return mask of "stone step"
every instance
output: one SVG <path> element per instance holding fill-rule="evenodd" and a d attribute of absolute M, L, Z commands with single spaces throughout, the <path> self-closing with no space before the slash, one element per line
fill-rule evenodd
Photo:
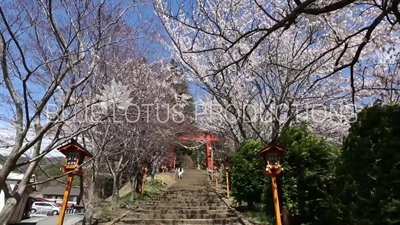
<path fill-rule="evenodd" d="M 175 199 L 179 198 L 196 199 L 205 199 L 203 200 L 210 199 L 219 199 L 218 194 L 216 193 L 211 193 L 213 194 L 205 195 L 200 195 L 186 194 L 188 195 L 182 194 L 175 194 L 161 195 L 155 198 L 162 200 L 163 199 Z"/>
<path fill-rule="evenodd" d="M 204 187 L 207 184 L 198 184 L 200 185 L 195 184 L 189 184 L 185 185 L 181 184 L 179 185 L 175 185 L 171 186 L 169 190 L 175 190 L 179 189 L 188 190 L 210 190 L 210 188 L 204 188 Z M 203 186 L 203 187 L 198 187 L 196 186 L 201 186 L 199 185 Z"/>
<path fill-rule="evenodd" d="M 156 199 L 152 199 L 151 202 L 159 202 L 176 204 L 185 203 L 194 203 L 199 202 L 216 203 L 221 202 L 220 198 L 218 197 L 206 198 L 200 199 L 184 197 L 179 197 L 177 198 L 168 198 Z"/>
<path fill-rule="evenodd" d="M 203 188 L 193 187 L 193 185 L 188 185 L 186 186 L 178 186 L 172 187 L 168 190 L 177 191 L 175 190 L 184 191 L 192 191 L 190 190 L 197 191 L 202 191 L 213 190 L 209 188 Z"/>
<path fill-rule="evenodd" d="M 216 197 L 215 198 L 201 199 L 186 198 L 182 197 L 184 198 L 167 199 L 163 199 L 157 200 L 159 199 L 154 199 L 151 201 L 147 201 L 147 203 L 152 204 L 158 203 L 169 204 L 182 204 L 199 203 L 199 202 L 206 203 L 221 203 L 221 199 L 220 199 Z"/>
<path fill-rule="evenodd" d="M 227 206 L 221 199 L 207 180 L 207 172 L 194 170 L 185 172 L 182 179 L 177 179 L 175 184 L 170 187 L 165 191 L 155 198 L 140 205 L 140 208 L 130 213 L 114 225 L 136 224 L 145 225 L 209 225 L 213 224 L 218 225 L 235 225 L 242 224 L 236 213 Z"/>
<path fill-rule="evenodd" d="M 191 175 L 191 177 L 196 176 L 203 177 L 203 178 L 207 176 L 207 173 L 199 173 L 192 171 L 184 171 L 184 173 L 182 174 Z"/>
<path fill-rule="evenodd" d="M 201 188 L 190 186 L 182 187 L 184 186 L 178 186 L 174 187 L 170 187 L 167 191 L 166 189 L 166 192 L 171 192 L 182 191 L 187 192 L 194 191 L 198 191 L 196 192 L 202 191 L 206 192 L 208 191 L 212 191 L 213 189 L 209 187 L 205 188 Z"/>
<path fill-rule="evenodd" d="M 171 200 L 183 198 L 188 199 L 195 199 L 204 200 L 215 199 L 219 199 L 219 198 L 217 193 L 213 194 L 207 195 L 187 195 L 162 195 L 155 198 L 153 199 L 162 200 Z"/>
<path fill-rule="evenodd" d="M 114 225 L 132 224 L 149 225 L 231 225 L 235 223 L 239 223 L 239 219 L 237 218 L 221 219 L 146 219 L 128 218 L 124 218 Z"/>
<path fill-rule="evenodd" d="M 192 213 L 184 214 L 173 214 L 157 213 L 153 214 L 141 213 L 131 213 L 126 217 L 124 218 L 144 219 L 224 219 L 229 218 L 236 217 L 236 215 L 237 214 L 224 212 L 225 213 L 213 214 Z"/>
<path fill-rule="evenodd" d="M 181 194 L 175 193 L 177 194 L 173 193 L 175 194 L 163 194 L 158 196 L 157 198 L 172 198 L 183 197 L 198 198 L 203 199 L 212 197 L 216 197 L 219 195 L 216 193 L 198 194 L 186 193 L 179 193 Z"/>
<path fill-rule="evenodd" d="M 188 177 L 185 178 L 187 179 L 176 179 L 177 182 L 172 185 L 175 186 L 191 184 L 193 185 L 200 184 L 204 185 L 205 184 L 209 182 L 202 177 L 197 177 L 192 179 L 188 179 Z"/>
<path fill-rule="evenodd" d="M 218 194 L 216 193 L 212 193 L 208 194 L 196 194 L 198 195 L 192 194 L 169 194 L 161 195 L 157 196 L 157 199 L 176 199 L 180 198 L 195 199 L 219 199 Z"/>
<path fill-rule="evenodd" d="M 184 181 L 183 182 L 191 180 L 205 181 L 205 180 L 207 177 L 207 175 L 202 174 L 198 175 L 200 174 L 190 174 L 186 173 L 186 176 L 184 173 L 183 179 L 178 179 L 180 180 Z M 178 175 L 177 173 L 176 175 Z"/>
<path fill-rule="evenodd" d="M 205 205 L 210 204 L 214 204 L 221 203 L 221 201 L 220 199 L 208 200 L 202 200 L 204 201 L 193 199 L 194 200 L 177 199 L 173 199 L 175 200 L 171 200 L 153 201 L 148 201 L 145 203 L 150 204 L 167 204 L 172 205 L 170 204 L 177 205 L 185 205 L 192 204 L 190 205 L 200 204 L 200 203 Z"/>
<path fill-rule="evenodd" d="M 216 214 L 231 213 L 235 213 L 235 211 L 234 210 L 226 209 L 218 209 L 214 210 L 204 209 L 172 209 L 168 208 L 170 209 L 158 210 L 147 210 L 141 209 L 136 212 L 140 213 L 153 214 L 159 213 L 166 214 L 210 214 Z"/>
<path fill-rule="evenodd" d="M 207 191 L 178 191 L 168 192 L 162 193 L 163 196 L 168 195 L 185 195 L 198 196 L 196 197 L 202 196 L 215 195 L 215 191 L 211 190 Z"/>
<path fill-rule="evenodd" d="M 167 191 L 163 192 L 163 194 L 202 194 L 212 193 L 216 192 L 212 189 L 203 190 L 195 189 L 183 189 L 179 188 L 181 189 L 170 189 Z"/>
<path fill-rule="evenodd" d="M 140 210 L 155 210 L 159 211 L 172 210 L 227 210 L 229 209 L 228 206 L 224 205 L 225 206 L 179 206 L 171 205 L 167 206 L 151 205 L 142 205 Z"/>
<path fill-rule="evenodd" d="M 161 206 L 159 207 L 174 205 L 184 207 L 202 206 L 216 207 L 221 206 L 226 206 L 226 204 L 221 202 L 208 203 L 204 202 L 193 202 L 187 203 L 173 204 L 166 202 L 157 202 L 149 203 L 147 201 L 145 205 L 150 206 Z"/>
<path fill-rule="evenodd" d="M 180 182 L 176 184 L 189 183 L 206 183 L 207 181 L 206 176 L 200 175 L 201 176 L 193 175 L 188 175 L 188 174 L 182 179 L 176 179 L 176 181 Z"/>
<path fill-rule="evenodd" d="M 185 175 L 186 173 L 186 177 L 189 178 L 193 179 L 195 177 L 202 177 L 200 178 L 205 179 L 207 176 L 207 174 L 201 173 L 195 173 L 188 171 L 186 171 L 182 174 Z M 177 173 L 176 173 L 177 175 L 179 174 Z"/>
<path fill-rule="evenodd" d="M 219 195 L 215 192 L 210 192 L 208 193 L 179 193 L 163 194 L 158 196 L 158 198 L 163 197 L 169 197 L 173 198 L 180 197 L 189 197 L 202 198 L 215 197 Z"/>
<path fill-rule="evenodd" d="M 207 182 L 206 177 L 207 176 L 200 175 L 202 176 L 198 176 L 186 174 L 186 176 L 181 179 L 177 179 L 175 180 L 180 181 L 180 184 L 189 183 L 203 183 Z"/>
<path fill-rule="evenodd" d="M 202 197 L 188 196 L 169 196 L 153 198 L 152 200 L 157 201 L 194 201 L 198 202 L 199 201 L 210 201 L 215 200 L 219 201 L 220 199 L 220 197 L 216 195 L 214 196 Z"/>
<path fill-rule="evenodd" d="M 197 197 L 213 195 L 215 196 L 216 195 L 215 191 L 211 190 L 207 191 L 178 191 L 162 193 L 161 196 L 165 196 L 169 195 L 174 196 L 180 195 L 189 196 L 197 196 Z"/>

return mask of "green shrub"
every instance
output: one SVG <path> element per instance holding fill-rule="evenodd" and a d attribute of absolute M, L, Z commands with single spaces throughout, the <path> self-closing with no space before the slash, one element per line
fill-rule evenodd
<path fill-rule="evenodd" d="M 286 149 L 282 165 L 284 169 L 282 173 L 278 176 L 278 184 L 281 207 L 285 205 L 289 210 L 292 215 L 296 216 L 297 220 L 305 224 L 315 225 L 332 224 L 332 217 L 336 216 L 338 210 L 332 195 L 335 190 L 335 168 L 337 164 L 340 150 L 321 138 L 314 135 L 308 131 L 306 125 L 289 128 L 283 131 L 279 139 L 279 144 Z M 267 212 L 273 217 L 274 213 L 271 190 L 269 187 L 265 196 Z"/>
<path fill-rule="evenodd" d="M 387 225 L 400 223 L 400 140 L 399 136 L 400 132 L 400 109 L 398 105 L 375 105 L 366 108 L 359 113 L 357 119 L 351 126 L 348 137 L 344 141 L 343 145 L 342 164 L 338 170 L 340 193 L 343 210 L 342 220 L 348 224 L 359 225 L 367 225 L 378 224 Z"/>
<path fill-rule="evenodd" d="M 279 138 L 278 143 L 287 150 L 284 156 L 282 164 L 284 171 L 277 177 L 280 201 L 280 208 L 284 205 L 288 208 L 292 216 L 296 217 L 296 223 L 312 225 L 335 224 L 339 221 L 337 218 L 340 214 L 340 202 L 337 198 L 336 178 L 335 174 L 336 168 L 339 162 L 340 149 L 329 143 L 325 140 L 309 132 L 305 124 L 299 126 L 291 127 L 284 130 Z M 271 218 L 275 218 L 274 205 L 272 198 L 272 194 L 270 177 L 266 177 L 262 172 L 264 167 L 264 161 L 256 154 L 264 147 L 260 141 L 248 140 L 242 143 L 235 154 L 232 158 L 232 171 L 231 176 L 232 195 L 239 203 L 246 202 L 251 206 L 254 203 L 264 203 L 264 211 L 267 217 Z"/>
<path fill-rule="evenodd" d="M 236 152 L 233 156 L 231 160 L 231 164 L 232 169 L 231 176 L 231 194 L 239 204 L 246 203 L 251 209 L 255 203 L 261 203 L 261 196 L 265 183 L 264 184 L 265 177 L 262 172 L 264 164 L 261 158 L 257 156 L 258 151 L 260 150 L 262 146 L 261 141 L 249 140 L 245 140 L 239 147 Z"/>

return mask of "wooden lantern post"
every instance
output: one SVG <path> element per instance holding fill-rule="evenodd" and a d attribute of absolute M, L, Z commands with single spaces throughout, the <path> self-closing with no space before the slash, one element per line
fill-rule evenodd
<path fill-rule="evenodd" d="M 176 178 L 176 158 L 177 160 L 176 156 L 173 161 L 174 162 L 173 166 L 174 176 L 173 177 L 175 182 Z"/>
<path fill-rule="evenodd" d="M 141 192 L 141 196 L 145 195 L 144 194 L 144 190 L 145 182 L 147 174 L 149 164 L 150 164 L 149 162 L 145 160 L 144 162 L 143 160 L 141 164 L 142 168 L 142 177 Z"/>
<path fill-rule="evenodd" d="M 92 154 L 90 153 L 76 141 L 72 138 L 70 142 L 58 148 L 58 152 L 59 151 L 66 156 L 65 165 L 61 168 L 62 172 L 68 174 L 68 178 L 63 198 L 60 214 L 58 218 L 57 225 L 62 225 L 64 221 L 66 209 L 72 186 L 74 175 L 82 175 L 83 173 L 81 166 L 85 158 L 85 157 L 92 158 Z"/>
<path fill-rule="evenodd" d="M 214 178 L 215 176 L 215 184 L 217 188 L 219 185 L 218 186 L 219 178 L 218 174 L 219 176 L 218 172 L 219 174 L 219 170 L 218 166 L 215 166 L 214 168 L 215 174 Z"/>
<path fill-rule="evenodd" d="M 165 181 L 165 172 L 167 168 L 165 167 L 167 166 L 161 166 L 162 174 L 162 182 L 164 185 Z"/>
<path fill-rule="evenodd" d="M 263 172 L 266 176 L 267 175 L 271 176 L 272 190 L 273 194 L 273 198 L 277 225 L 282 225 L 281 220 L 279 203 L 278 190 L 276 176 L 281 173 L 283 169 L 280 163 L 281 163 L 281 159 L 285 151 L 282 147 L 279 146 L 274 144 L 270 144 L 265 148 L 258 153 L 258 155 L 262 157 L 264 160 L 265 164 L 265 168 Z"/>
<path fill-rule="evenodd" d="M 224 161 L 224 165 L 226 180 L 226 191 L 227 197 L 228 199 L 230 198 L 230 194 L 229 179 L 230 165 L 230 161 L 231 160 L 227 159 Z"/>

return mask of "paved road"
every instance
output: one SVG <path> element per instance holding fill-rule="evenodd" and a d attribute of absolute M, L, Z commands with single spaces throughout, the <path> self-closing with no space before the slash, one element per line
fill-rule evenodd
<path fill-rule="evenodd" d="M 24 223 L 36 222 L 36 225 L 56 225 L 57 223 L 58 216 L 50 216 L 48 217 L 32 217 L 26 220 L 21 221 Z M 69 215 L 67 214 L 64 219 L 64 225 L 73 225 L 83 219 L 84 215 Z"/>

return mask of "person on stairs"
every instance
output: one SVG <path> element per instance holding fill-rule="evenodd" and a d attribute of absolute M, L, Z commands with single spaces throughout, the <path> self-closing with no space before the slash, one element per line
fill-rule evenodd
<path fill-rule="evenodd" d="M 182 175 L 184 171 L 182 167 L 179 167 L 178 172 L 178 178 L 181 179 L 182 179 Z"/>

